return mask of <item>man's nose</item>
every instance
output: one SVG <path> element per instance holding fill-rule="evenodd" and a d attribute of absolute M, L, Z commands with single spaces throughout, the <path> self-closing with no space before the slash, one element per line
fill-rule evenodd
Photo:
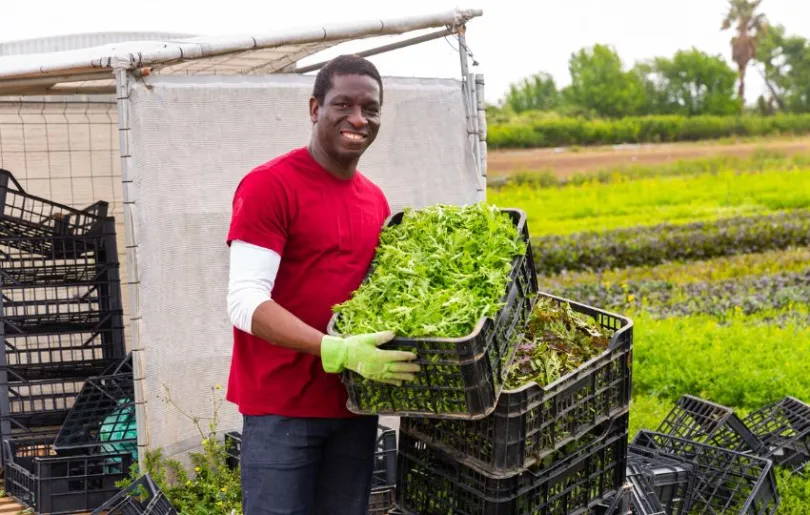
<path fill-rule="evenodd" d="M 354 106 L 351 111 L 348 117 L 349 123 L 356 127 L 362 127 L 368 124 L 367 119 L 364 115 L 360 106 Z"/>

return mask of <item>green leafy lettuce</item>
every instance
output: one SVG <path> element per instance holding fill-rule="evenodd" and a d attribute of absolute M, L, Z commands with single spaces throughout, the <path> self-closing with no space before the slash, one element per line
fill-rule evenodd
<path fill-rule="evenodd" d="M 494 316 L 502 305 L 501 300 L 509 283 L 514 258 L 526 253 L 526 246 L 509 215 L 498 208 L 484 203 L 476 203 L 468 206 L 435 205 L 419 210 L 405 209 L 400 224 L 386 226 L 382 231 L 371 275 L 349 300 L 336 306 L 333 310 L 340 315 L 335 328 L 342 334 L 357 334 L 387 330 L 406 337 L 461 337 L 470 334 L 482 316 Z"/>

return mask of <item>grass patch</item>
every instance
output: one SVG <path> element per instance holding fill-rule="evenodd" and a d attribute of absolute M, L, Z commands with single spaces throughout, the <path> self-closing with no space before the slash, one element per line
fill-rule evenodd
<path fill-rule="evenodd" d="M 691 394 L 729 406 L 755 409 L 788 395 L 810 400 L 810 377 L 807 373 L 807 361 L 810 354 L 810 328 L 804 324 L 793 323 L 780 327 L 763 324 L 750 324 L 744 315 L 738 315 L 723 323 L 708 315 L 699 315 L 659 320 L 640 312 L 636 318 L 633 391 L 673 402 L 685 394 Z"/>

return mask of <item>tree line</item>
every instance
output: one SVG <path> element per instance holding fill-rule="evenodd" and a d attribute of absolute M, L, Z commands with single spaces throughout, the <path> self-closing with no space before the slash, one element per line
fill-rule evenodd
<path fill-rule="evenodd" d="M 573 53 L 569 59 L 570 85 L 560 89 L 550 73 L 540 72 L 511 85 L 499 106 L 490 106 L 490 113 L 496 118 L 532 111 L 553 112 L 563 116 L 594 118 L 620 118 L 632 116 L 665 115 L 695 116 L 704 115 L 726 116 L 744 113 L 767 115 L 779 112 L 794 113 L 810 113 L 810 40 L 798 35 L 788 35 L 783 25 L 770 25 L 765 15 L 760 11 L 762 0 L 729 0 L 728 11 L 721 25 L 722 30 L 731 30 L 731 55 L 736 69 L 720 54 L 712 55 L 694 47 L 679 51 L 670 57 L 658 57 L 635 64 L 627 70 L 618 53 L 608 45 L 596 44 Z M 746 106 L 744 101 L 746 74 L 753 67 L 765 80 L 767 92 L 759 96 L 755 105 Z"/>

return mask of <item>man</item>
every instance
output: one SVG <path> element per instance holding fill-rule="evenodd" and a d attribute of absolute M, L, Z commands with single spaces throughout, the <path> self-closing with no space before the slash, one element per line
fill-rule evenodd
<path fill-rule="evenodd" d="M 382 191 L 356 169 L 359 159 L 375 139 L 379 129 L 383 92 L 381 77 L 373 64 L 361 57 L 346 55 L 335 58 L 318 72 L 309 105 L 313 129 L 309 144 L 269 161 L 248 173 L 237 187 L 227 242 L 230 247 L 229 314 L 234 327 L 234 347 L 227 397 L 243 414 L 241 465 L 244 514 L 312 514 L 365 515 L 370 491 L 377 418 L 353 416 L 346 408 L 347 395 L 338 373 L 348 368 L 368 378 L 397 385 L 412 380 L 419 367 L 410 361 L 417 357 L 411 353 L 378 349 L 395 335 L 387 331 L 342 339 L 324 335 L 334 305 L 347 300 L 361 283 L 374 256 L 380 232 L 391 210 Z"/>

